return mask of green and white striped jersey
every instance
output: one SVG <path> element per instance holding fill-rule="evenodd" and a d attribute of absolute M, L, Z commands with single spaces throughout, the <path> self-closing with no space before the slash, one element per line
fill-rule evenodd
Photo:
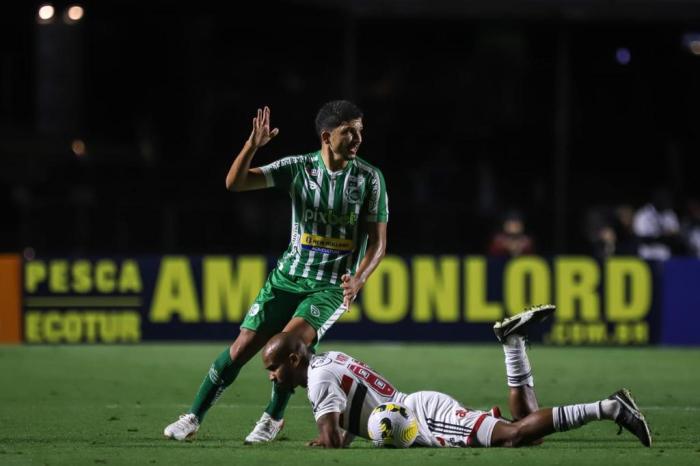
<path fill-rule="evenodd" d="M 368 237 L 363 224 L 367 222 L 388 222 L 388 199 L 385 182 L 381 171 L 358 157 L 348 163 L 342 171 L 330 172 L 325 166 L 319 150 L 310 154 L 286 157 L 267 165 L 260 167 L 266 178 L 268 187 L 274 186 L 289 191 L 292 202 L 291 237 L 289 246 L 278 261 L 278 269 L 290 275 L 314 279 L 332 284 L 338 284 L 342 275 L 346 273 L 354 274 L 366 250 Z"/>

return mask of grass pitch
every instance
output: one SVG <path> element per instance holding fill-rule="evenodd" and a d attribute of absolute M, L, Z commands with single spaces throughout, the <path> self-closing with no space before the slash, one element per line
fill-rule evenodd
<path fill-rule="evenodd" d="M 700 464 L 700 398 L 698 394 L 700 349 L 622 349 L 533 347 L 530 352 L 540 404 L 546 406 L 592 401 L 607 396 L 622 386 L 630 387 L 652 427 L 654 447 L 646 450 L 630 433 L 616 435 L 617 425 L 607 422 L 592 423 L 580 429 L 548 437 L 542 446 L 517 449 L 435 449 L 385 450 L 372 448 L 369 442 L 359 439 L 348 450 L 328 451 L 306 447 L 305 442 L 315 437 L 315 426 L 303 388 L 296 391 L 285 416 L 287 423 L 278 442 L 260 446 L 244 446 L 242 442 L 267 403 L 270 387 L 259 358 L 254 359 L 208 414 L 195 442 L 180 443 L 162 438 L 162 428 L 186 411 L 211 362 L 227 344 L 223 343 L 122 346 L 48 346 L 0 347 L 0 465 L 200 464 L 283 465 L 445 465 L 475 463 L 482 465 L 530 465 L 613 464 L 617 465 Z M 345 344 L 324 341 L 320 349 L 339 349 L 366 361 L 404 392 L 431 389 L 447 392 L 472 408 L 488 408 L 497 403 L 507 412 L 504 360 L 499 346 L 400 344 Z"/>

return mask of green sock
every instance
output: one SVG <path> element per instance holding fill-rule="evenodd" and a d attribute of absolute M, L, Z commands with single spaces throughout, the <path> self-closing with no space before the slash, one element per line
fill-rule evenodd
<path fill-rule="evenodd" d="M 285 409 L 294 391 L 292 390 L 286 390 L 282 388 L 277 384 L 273 383 L 272 396 L 270 401 L 265 410 L 273 419 L 278 420 L 283 418 Z"/>
<path fill-rule="evenodd" d="M 189 412 L 196 415 L 201 424 L 207 411 L 213 405 L 223 392 L 236 378 L 242 366 L 236 363 L 231 360 L 228 348 L 219 355 L 213 363 L 203 381 L 196 395 L 192 406 Z"/>

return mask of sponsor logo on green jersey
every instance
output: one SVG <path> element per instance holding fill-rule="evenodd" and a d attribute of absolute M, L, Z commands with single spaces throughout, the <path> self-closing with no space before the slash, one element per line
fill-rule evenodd
<path fill-rule="evenodd" d="M 339 214 L 332 210 L 322 211 L 316 209 L 306 208 L 303 212 L 303 218 L 304 222 L 311 222 L 326 224 L 334 226 L 352 226 L 356 224 L 358 217 L 355 212 L 349 212 L 345 214 Z"/>

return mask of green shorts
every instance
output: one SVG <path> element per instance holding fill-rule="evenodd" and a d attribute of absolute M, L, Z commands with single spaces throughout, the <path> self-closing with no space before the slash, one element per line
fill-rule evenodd
<path fill-rule="evenodd" d="M 343 290 L 340 286 L 307 278 L 291 276 L 275 268 L 269 275 L 263 287 L 241 323 L 241 327 L 253 331 L 271 336 L 282 331 L 293 317 L 300 317 L 310 324 L 317 332 L 314 348 L 325 333 L 347 309 L 343 304 Z"/>

